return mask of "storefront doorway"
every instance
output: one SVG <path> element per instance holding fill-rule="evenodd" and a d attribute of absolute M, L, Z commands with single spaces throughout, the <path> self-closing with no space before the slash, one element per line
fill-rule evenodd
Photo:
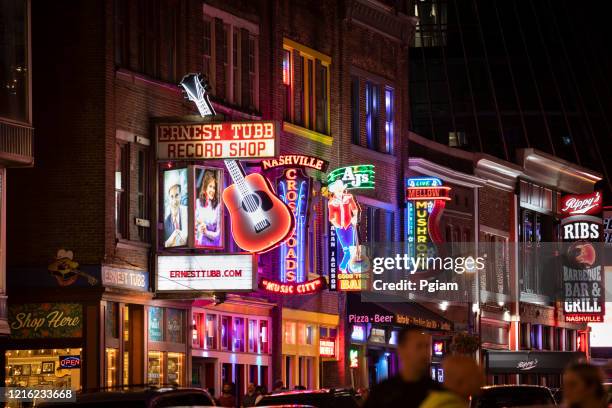
<path fill-rule="evenodd" d="M 215 365 L 217 360 L 212 358 L 202 358 L 194 357 L 192 360 L 192 386 L 203 388 L 209 390 L 214 390 L 215 386 Z"/>

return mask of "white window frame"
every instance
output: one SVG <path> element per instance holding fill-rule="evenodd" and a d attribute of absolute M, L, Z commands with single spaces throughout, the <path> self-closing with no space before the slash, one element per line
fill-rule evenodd
<path fill-rule="evenodd" d="M 246 29 L 249 33 L 249 35 L 255 37 L 254 43 L 255 47 L 254 53 L 255 59 L 255 74 L 254 95 L 255 109 L 259 110 L 259 26 L 256 24 L 204 3 L 203 8 L 203 19 L 211 20 L 211 62 L 210 66 L 211 78 L 209 78 L 214 92 L 215 81 L 216 51 L 215 18 L 220 18 L 227 27 L 227 53 L 226 78 L 226 100 L 231 103 L 240 104 L 241 101 L 234 98 L 233 51 L 234 46 L 233 42 L 234 32 L 240 33 L 240 29 Z M 239 39 L 238 44 L 237 56 L 239 62 L 237 71 L 240 78 L 243 63 L 248 64 L 248 61 L 241 61 L 241 45 L 242 39 Z"/>

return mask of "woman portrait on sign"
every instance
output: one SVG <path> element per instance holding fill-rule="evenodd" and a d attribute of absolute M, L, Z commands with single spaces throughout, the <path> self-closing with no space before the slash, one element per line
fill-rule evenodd
<path fill-rule="evenodd" d="M 195 204 L 195 235 L 196 237 L 195 246 L 202 248 L 223 248 L 222 240 L 222 208 L 220 201 L 220 193 L 221 171 L 216 169 L 201 169 L 196 169 L 196 190 L 198 193 Z"/>

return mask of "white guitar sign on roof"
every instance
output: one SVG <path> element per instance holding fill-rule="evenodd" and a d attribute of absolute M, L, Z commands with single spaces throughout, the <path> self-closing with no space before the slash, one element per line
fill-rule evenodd
<path fill-rule="evenodd" d="M 179 84 L 183 89 L 185 93 L 185 97 L 196 104 L 199 114 L 204 117 L 217 115 L 209 99 L 209 92 L 210 86 L 202 74 L 196 73 L 192 73 L 184 76 Z"/>

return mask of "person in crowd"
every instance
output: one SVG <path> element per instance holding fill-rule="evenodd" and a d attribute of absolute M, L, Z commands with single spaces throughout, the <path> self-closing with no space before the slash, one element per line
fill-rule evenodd
<path fill-rule="evenodd" d="M 277 393 L 285 391 L 284 385 L 283 381 L 279 379 L 275 381 L 273 386 L 272 393 Z"/>
<path fill-rule="evenodd" d="M 205 170 L 199 196 L 196 201 L 195 220 L 196 245 L 200 247 L 221 247 L 221 208 L 219 196 L 218 182 L 214 172 L 210 170 Z"/>
<path fill-rule="evenodd" d="M 255 407 L 259 402 L 259 401 L 265 397 L 268 393 L 266 387 L 261 385 L 256 387 L 256 392 Z"/>
<path fill-rule="evenodd" d="M 242 407 L 251 407 L 255 406 L 256 400 L 258 395 L 257 394 L 255 385 L 253 383 L 249 383 L 247 386 L 247 392 L 244 396 L 242 400 Z"/>
<path fill-rule="evenodd" d="M 222 389 L 222 393 L 218 400 L 220 406 L 225 407 L 236 407 L 236 398 L 234 394 L 234 383 L 224 383 Z"/>
<path fill-rule="evenodd" d="M 302 385 L 296 385 L 294 388 L 294 390 L 306 390 L 306 387 Z"/>
<path fill-rule="evenodd" d="M 431 362 L 431 336 L 420 329 L 410 327 L 401 330 L 398 336 L 398 355 L 400 362 L 399 375 L 389 378 L 373 387 L 364 405 L 367 408 L 389 408 L 393 407 L 418 408 L 430 391 L 439 389 L 439 385 L 430 378 L 429 373 Z"/>
<path fill-rule="evenodd" d="M 444 359 L 442 366 L 444 370 L 444 380 L 443 389 L 431 391 L 428 396 L 421 405 L 420 408 L 468 408 L 470 397 L 479 394 L 480 388 L 484 383 L 484 375 L 473 357 L 461 355 L 453 355 Z"/>
<path fill-rule="evenodd" d="M 576 363 L 569 366 L 565 371 L 563 377 L 563 405 L 568 408 L 603 408 L 608 406 L 607 395 L 603 382 L 603 375 L 600 369 L 593 365 L 586 363 Z"/>

